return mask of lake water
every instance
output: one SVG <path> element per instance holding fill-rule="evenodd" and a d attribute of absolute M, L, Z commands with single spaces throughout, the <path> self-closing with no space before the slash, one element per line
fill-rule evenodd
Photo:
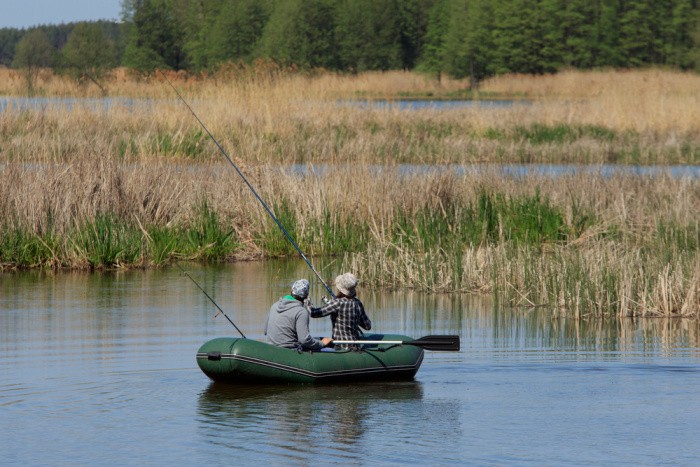
<path fill-rule="evenodd" d="M 162 101 L 169 104 L 177 103 L 176 100 L 158 100 L 118 97 L 100 97 L 92 98 L 70 97 L 50 97 L 0 96 L 0 112 L 11 111 L 40 110 L 52 109 L 70 111 L 76 109 L 104 112 L 119 108 L 123 108 L 132 111 L 149 111 Z M 341 101 L 340 105 L 348 105 L 369 106 L 376 109 L 395 110 L 421 110 L 425 109 L 436 110 L 453 110 L 465 108 L 494 109 L 508 108 L 517 105 L 531 105 L 530 101 L 520 100 L 482 99 L 442 100 L 432 99 L 410 100 L 391 100 Z"/>
<path fill-rule="evenodd" d="M 217 310 L 189 279 L 174 269 L 109 273 L 21 273 L 0 275 L 0 459 L 4 465 L 251 465 L 256 464 L 459 465 L 699 465 L 700 455 L 700 327 L 697 321 L 671 320 L 575 322 L 553 317 L 541 310 L 496 310 L 489 301 L 457 296 L 359 291 L 376 330 L 420 337 L 429 334 L 460 334 L 463 349 L 456 353 L 429 352 L 414 381 L 364 385 L 242 387 L 212 384 L 198 368 L 194 356 L 200 345 L 213 337 L 237 334 L 224 317 L 212 318 Z M 268 308 L 297 277 L 311 277 L 302 261 L 272 261 L 213 266 L 183 265 L 249 338 L 260 339 Z M 313 334 L 328 335 L 331 326 L 324 320 L 312 320 Z M 314 283 L 311 296 L 318 302 L 323 288 Z M 332 263 L 319 268 L 333 278 Z"/>
<path fill-rule="evenodd" d="M 407 176 L 443 173 L 452 173 L 458 176 L 483 173 L 493 173 L 505 177 L 517 178 L 542 177 L 555 179 L 561 177 L 572 176 L 581 174 L 606 178 L 611 178 L 615 176 L 627 176 L 645 178 L 663 177 L 696 179 L 700 178 L 700 165 L 659 165 L 645 166 L 621 164 L 478 164 L 399 164 L 388 166 L 375 165 L 368 167 L 372 172 L 389 176 Z M 312 172 L 320 176 L 328 176 L 338 169 L 338 164 L 293 164 L 290 169 L 301 175 Z M 288 171 L 291 166 L 282 166 L 279 171 Z"/>
<path fill-rule="evenodd" d="M 90 98 L 76 97 L 42 97 L 10 96 L 0 96 L 0 113 L 7 112 L 40 111 L 52 110 L 63 111 L 81 110 L 97 112 L 106 112 L 116 109 L 125 109 L 131 111 L 151 111 L 154 107 L 154 101 L 146 99 L 119 97 L 109 97 L 105 98 L 101 97 Z M 173 101 L 164 101 L 172 103 Z"/>
<path fill-rule="evenodd" d="M 430 110 L 447 111 L 467 108 L 490 109 L 500 109 L 523 105 L 532 105 L 532 101 L 528 100 L 496 99 L 462 99 L 452 100 L 430 99 L 396 99 L 388 100 L 378 99 L 380 100 L 352 101 L 344 101 L 345 104 L 385 110 Z"/>

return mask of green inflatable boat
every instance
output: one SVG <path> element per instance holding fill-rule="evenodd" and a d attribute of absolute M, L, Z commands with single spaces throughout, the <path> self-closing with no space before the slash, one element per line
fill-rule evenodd
<path fill-rule="evenodd" d="M 362 345 L 359 351 L 344 350 L 311 352 L 282 348 L 251 339 L 227 337 L 213 339 L 205 343 L 197 352 L 197 362 L 202 371 L 210 378 L 215 381 L 243 383 L 323 383 L 330 382 L 408 380 L 413 379 L 423 360 L 424 352 L 422 347 L 429 348 L 429 346 L 411 345 L 411 342 L 421 345 L 422 341 L 399 335 L 376 334 L 364 336 L 363 340 L 369 342 Z"/>

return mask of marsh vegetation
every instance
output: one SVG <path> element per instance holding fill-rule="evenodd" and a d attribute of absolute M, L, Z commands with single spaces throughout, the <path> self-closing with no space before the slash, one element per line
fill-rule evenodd
<path fill-rule="evenodd" d="M 550 76 L 504 76 L 483 82 L 480 96 L 527 99 L 528 104 L 508 107 L 410 110 L 343 105 L 349 99 L 396 98 L 419 95 L 445 99 L 464 92 L 466 82 L 446 79 L 438 83 L 416 74 L 400 72 L 370 73 L 351 76 L 288 73 L 273 66 L 222 71 L 205 79 L 169 76 L 307 255 L 336 256 L 338 269 L 354 269 L 366 286 L 446 292 L 490 293 L 503 303 L 528 307 L 542 306 L 576 316 L 698 316 L 700 309 L 700 180 L 692 178 L 590 175 L 507 177 L 489 165 L 524 163 L 700 165 L 700 77 L 696 74 L 652 70 L 629 72 L 566 72 Z M 0 261 L 2 269 L 154 267 L 179 259 L 218 261 L 295 255 L 291 247 L 186 109 L 163 81 L 135 79 L 117 73 L 108 87 L 112 95 L 148 99 L 151 104 L 141 109 L 115 106 L 105 113 L 88 106 L 0 112 Z M 40 75 L 38 86 L 47 97 L 91 93 L 48 73 Z M 1 69 L 0 95 L 20 95 L 21 77 Z M 482 170 L 462 172 L 452 170 L 453 165 L 485 164 Z M 407 172 L 402 164 L 437 167 L 441 170 Z"/>

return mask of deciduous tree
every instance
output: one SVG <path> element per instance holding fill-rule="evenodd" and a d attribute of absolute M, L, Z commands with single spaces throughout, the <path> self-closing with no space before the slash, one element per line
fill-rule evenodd
<path fill-rule="evenodd" d="M 13 63 L 13 67 L 22 69 L 26 79 L 28 91 L 30 95 L 34 93 L 34 89 L 37 76 L 41 68 L 50 66 L 55 52 L 45 32 L 40 29 L 35 29 L 28 32 L 18 43 L 15 52 Z"/>
<path fill-rule="evenodd" d="M 92 82 L 105 94 L 106 90 L 103 83 L 104 75 L 115 66 L 115 47 L 112 41 L 106 37 L 102 29 L 96 23 L 79 23 L 73 30 L 66 44 L 57 57 L 60 69 L 82 85 Z"/>

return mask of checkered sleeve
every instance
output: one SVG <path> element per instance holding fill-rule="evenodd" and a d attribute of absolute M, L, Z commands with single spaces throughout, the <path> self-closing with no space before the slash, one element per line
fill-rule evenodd
<path fill-rule="evenodd" d="M 358 313 L 358 323 L 360 327 L 366 330 L 371 330 L 371 321 L 365 312 L 364 307 L 360 300 L 356 300 L 357 307 Z"/>
<path fill-rule="evenodd" d="M 341 306 L 340 301 L 334 300 L 328 304 L 322 307 L 310 307 L 309 311 L 312 318 L 320 318 L 325 317 L 331 315 L 337 315 Z"/>

